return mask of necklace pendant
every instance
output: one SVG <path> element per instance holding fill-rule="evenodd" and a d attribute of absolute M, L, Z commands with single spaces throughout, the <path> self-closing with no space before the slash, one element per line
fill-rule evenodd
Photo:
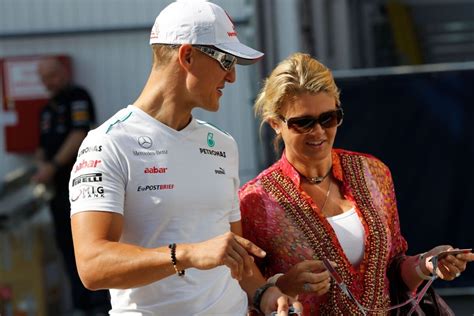
<path fill-rule="evenodd" d="M 321 176 L 323 177 L 313 177 L 307 178 L 310 183 L 313 184 L 320 184 L 325 178 L 325 176 Z"/>
<path fill-rule="evenodd" d="M 332 167 L 333 166 L 331 166 L 326 174 L 323 176 L 309 177 L 302 175 L 308 182 L 312 184 L 316 184 L 318 185 L 324 181 L 329 175 L 331 173 Z"/>

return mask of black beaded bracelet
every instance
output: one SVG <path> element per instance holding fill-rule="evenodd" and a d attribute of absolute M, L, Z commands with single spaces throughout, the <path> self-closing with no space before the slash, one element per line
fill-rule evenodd
<path fill-rule="evenodd" d="M 261 309 L 260 308 L 261 300 L 263 296 L 263 295 L 268 288 L 276 286 L 274 283 L 267 283 L 263 285 L 256 290 L 253 297 L 253 307 L 259 311 L 261 313 L 263 313 Z"/>
<path fill-rule="evenodd" d="M 176 251 L 176 244 L 174 243 L 170 244 L 169 244 L 168 248 L 169 247 L 171 251 L 171 259 L 173 266 L 175 270 L 179 277 L 180 275 L 181 277 L 185 275 L 185 270 L 178 270 L 177 266 Z"/>

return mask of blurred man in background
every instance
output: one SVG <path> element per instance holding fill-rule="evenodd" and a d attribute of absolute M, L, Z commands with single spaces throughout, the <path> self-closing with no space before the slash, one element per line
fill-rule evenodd
<path fill-rule="evenodd" d="M 37 171 L 33 178 L 34 182 L 48 184 L 54 190 L 54 196 L 50 202 L 50 206 L 55 232 L 56 243 L 63 256 L 65 266 L 71 287 L 73 307 L 77 315 L 93 315 L 108 310 L 108 296 L 105 291 L 93 293 L 84 288 L 78 276 L 74 256 L 69 213 L 70 208 L 68 186 L 70 172 L 76 158 L 79 147 L 95 120 L 93 101 L 88 93 L 82 88 L 75 85 L 71 82 L 71 76 L 69 71 L 62 61 L 56 58 L 45 58 L 39 62 L 38 72 L 43 83 L 51 96 L 49 101 L 41 112 L 40 121 L 40 136 L 39 147 L 36 153 Z"/>

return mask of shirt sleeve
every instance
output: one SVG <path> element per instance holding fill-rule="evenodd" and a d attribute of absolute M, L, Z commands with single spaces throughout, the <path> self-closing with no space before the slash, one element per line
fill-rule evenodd
<path fill-rule="evenodd" d="M 239 171 L 239 157 L 238 148 L 236 143 L 234 139 L 233 141 L 233 145 L 234 152 L 232 156 L 236 161 L 234 163 L 235 169 L 233 173 L 234 179 L 234 188 L 233 195 L 232 210 L 229 218 L 229 222 L 234 222 L 239 221 L 241 220 L 241 216 L 239 198 L 238 193 L 240 184 Z"/>
<path fill-rule="evenodd" d="M 78 212 L 89 211 L 108 211 L 123 214 L 126 184 L 126 180 L 128 172 L 126 162 L 108 135 L 101 135 L 91 132 L 83 142 L 78 152 L 77 159 L 72 170 L 69 185 L 69 193 L 71 205 L 71 216 Z"/>
<path fill-rule="evenodd" d="M 74 93 L 70 102 L 71 127 L 74 129 L 88 129 L 94 124 L 95 118 L 94 107 L 93 102 L 91 98 L 86 91 L 81 89 L 76 89 L 78 90 Z"/>

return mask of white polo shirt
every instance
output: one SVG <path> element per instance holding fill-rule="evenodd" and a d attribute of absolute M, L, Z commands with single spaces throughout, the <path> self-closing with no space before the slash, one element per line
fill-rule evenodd
<path fill-rule="evenodd" d="M 239 186 L 237 145 L 230 135 L 205 122 L 194 119 L 181 131 L 177 131 L 163 124 L 134 106 L 130 105 L 116 114 L 98 128 L 90 132 L 79 149 L 77 160 L 71 174 L 70 185 L 71 215 L 79 212 L 95 210 L 119 213 L 124 216 L 124 226 L 120 241 L 148 248 L 166 246 L 171 243 L 192 243 L 206 240 L 230 231 L 230 222 L 240 221 L 240 214 L 237 191 Z M 184 278 L 174 275 L 145 286 L 126 290 L 110 289 L 113 315 L 245 315 L 247 310 L 247 297 L 236 280 L 232 279 L 228 267 L 223 266 L 210 270 L 187 269 Z"/>

